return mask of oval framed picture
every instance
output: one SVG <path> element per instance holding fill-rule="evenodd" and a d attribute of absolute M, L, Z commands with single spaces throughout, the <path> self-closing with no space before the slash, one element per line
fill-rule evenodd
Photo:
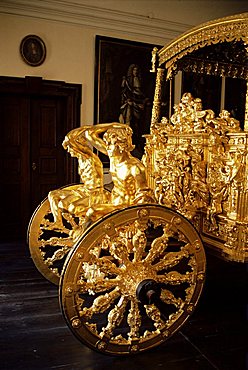
<path fill-rule="evenodd" d="M 45 44 L 41 38 L 35 35 L 28 35 L 22 39 L 20 46 L 20 52 L 23 59 L 27 64 L 33 66 L 37 66 L 41 65 L 44 61 L 46 57 L 46 48 Z"/>

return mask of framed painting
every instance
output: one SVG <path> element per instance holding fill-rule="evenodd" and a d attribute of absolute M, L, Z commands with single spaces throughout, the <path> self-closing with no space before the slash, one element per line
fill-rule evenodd
<path fill-rule="evenodd" d="M 46 57 L 46 47 L 44 41 L 39 37 L 35 35 L 28 35 L 22 39 L 20 46 L 20 52 L 23 59 L 26 64 L 33 66 L 40 66 L 44 61 Z"/>
<path fill-rule="evenodd" d="M 151 62 L 152 58 L 152 51 L 154 47 L 160 48 L 160 46 L 156 45 L 100 36 L 96 36 L 95 76 L 94 119 L 94 123 L 120 122 L 128 124 L 133 130 L 133 141 L 135 148 L 133 154 L 140 159 L 143 153 L 145 140 L 143 135 L 149 133 L 156 78 L 156 73 L 151 73 L 150 70 L 152 66 Z"/>

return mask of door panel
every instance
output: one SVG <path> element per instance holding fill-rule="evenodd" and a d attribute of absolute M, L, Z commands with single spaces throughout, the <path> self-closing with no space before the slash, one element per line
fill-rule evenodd
<path fill-rule="evenodd" d="M 31 137 L 32 139 L 30 144 L 31 154 L 31 193 L 32 205 L 33 211 L 50 190 L 57 188 L 64 183 L 65 169 L 65 163 L 67 154 L 62 145 L 63 139 L 67 132 L 66 129 L 66 119 L 64 98 L 38 98 L 32 99 L 31 108 L 31 122 L 35 122 L 31 128 Z"/>
<path fill-rule="evenodd" d="M 50 190 L 77 181 L 77 164 L 66 152 L 62 146 L 64 136 L 72 129 L 80 125 L 81 85 L 69 84 L 58 81 L 47 81 L 37 77 L 16 78 L 0 76 L 0 193 L 1 200 L 0 205 L 0 219 L 1 231 L 0 236 L 1 240 L 11 240 L 25 238 L 29 220 L 34 210 L 47 195 Z"/>
<path fill-rule="evenodd" d="M 0 167 L 1 179 L 1 189 L 0 193 L 1 201 L 1 224 L 4 228 L 3 230 L 5 234 L 12 235 L 13 232 L 17 234 L 21 232 L 21 219 L 27 217 L 28 213 L 26 205 L 29 199 L 29 192 L 30 188 L 28 180 L 29 166 L 28 128 L 29 126 L 28 118 L 29 104 L 26 98 L 15 96 L 7 96 L 0 96 L 1 139 L 1 163 Z"/>

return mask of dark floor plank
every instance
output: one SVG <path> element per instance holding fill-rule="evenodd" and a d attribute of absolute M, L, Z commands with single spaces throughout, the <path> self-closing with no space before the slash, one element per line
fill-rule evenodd
<path fill-rule="evenodd" d="M 72 335 L 63 318 L 60 309 L 58 299 L 58 288 L 43 278 L 36 269 L 31 259 L 26 244 L 18 244 L 0 245 L 0 258 L 1 262 L 0 277 L 1 286 L 0 297 L 0 344 L 1 370 L 43 370 L 50 369 L 73 370 L 104 370 L 108 369 L 129 370 L 151 370 L 156 369 L 181 370 L 245 370 L 245 353 L 247 349 L 247 336 L 245 310 L 247 303 L 247 275 L 246 266 L 241 264 L 231 264 L 219 260 L 214 257 L 208 256 L 208 273 L 204 291 L 197 308 L 191 318 L 178 333 L 161 346 L 150 351 L 133 357 L 116 357 L 106 356 L 95 352 L 83 345 Z"/>

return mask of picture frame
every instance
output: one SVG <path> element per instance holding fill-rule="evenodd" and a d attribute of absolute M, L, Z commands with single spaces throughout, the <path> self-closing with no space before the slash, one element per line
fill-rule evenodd
<path fill-rule="evenodd" d="M 44 42 L 39 36 L 35 35 L 26 35 L 22 40 L 20 46 L 20 52 L 21 56 L 25 63 L 31 66 L 39 66 L 45 61 L 46 55 L 46 47 Z"/>
<path fill-rule="evenodd" d="M 129 124 L 133 131 L 133 141 L 135 148 L 132 154 L 138 158 L 142 158 L 145 141 L 144 135 L 150 133 L 150 126 L 156 79 L 156 73 L 150 72 L 152 65 L 152 51 L 154 47 L 162 48 L 158 45 L 138 42 L 97 35 L 95 41 L 95 85 L 94 108 L 94 124 L 113 122 L 120 122 Z M 132 80 L 136 82 L 135 94 L 131 92 L 132 84 L 130 75 L 136 73 Z M 100 157 L 105 165 L 108 166 L 108 158 L 100 153 Z"/>

